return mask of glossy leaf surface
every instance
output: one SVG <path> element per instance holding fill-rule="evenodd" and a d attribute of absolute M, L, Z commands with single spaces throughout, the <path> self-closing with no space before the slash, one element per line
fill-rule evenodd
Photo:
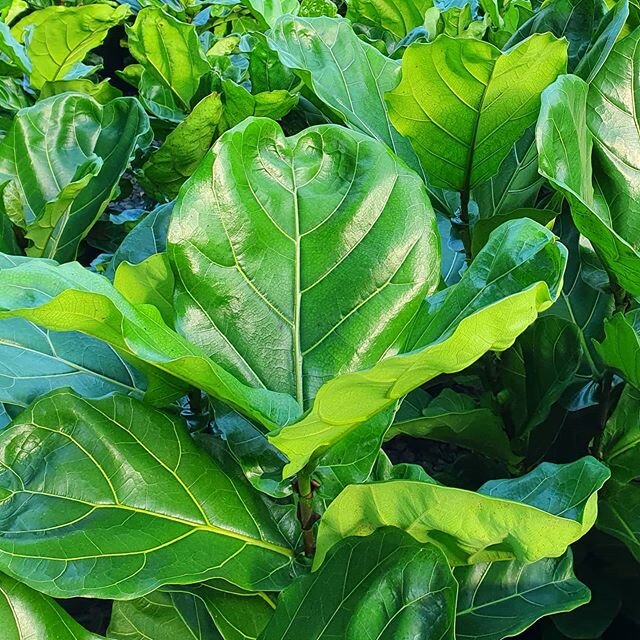
<path fill-rule="evenodd" d="M 430 44 L 412 44 L 404 54 L 402 64 L 402 79 L 398 87 L 385 95 L 391 120 L 397 131 L 409 138 L 434 185 L 460 191 L 467 191 L 493 176 L 513 145 L 536 119 L 540 105 L 540 94 L 566 67 L 566 45 L 549 34 L 535 34 L 504 54 L 491 44 L 471 39 L 455 39 L 443 35 Z"/>
<path fill-rule="evenodd" d="M 393 640 L 404 637 L 436 637 L 445 640 L 454 640 L 454 610 L 457 586 L 443 554 L 433 545 L 420 543 L 398 529 L 386 528 L 362 538 L 353 537 L 342 541 L 333 548 L 320 567 L 313 573 L 297 580 L 280 595 L 275 613 L 260 640 L 294 640 L 303 637 L 309 640 L 327 640 L 338 637 L 348 640 L 358 640 L 365 637 L 375 637 L 381 640 Z"/>
<path fill-rule="evenodd" d="M 149 133 L 149 122 L 138 102 L 132 98 L 118 98 L 103 106 L 90 97 L 79 94 L 65 93 L 42 101 L 20 112 L 0 146 L 0 175 L 3 180 L 10 180 L 11 197 L 19 202 L 18 223 L 25 228 L 26 237 L 32 242 L 26 252 L 36 257 L 47 257 L 65 261 L 75 259 L 80 243 L 104 209 L 138 145 L 146 143 Z M 6 186 L 3 195 L 6 207 L 10 189 Z"/>
<path fill-rule="evenodd" d="M 457 565 L 512 559 L 527 563 L 562 555 L 568 546 L 583 536 L 594 524 L 597 512 L 597 493 L 609 476 L 608 468 L 593 458 L 588 457 L 567 465 L 543 464 L 524 476 L 512 480 L 490 481 L 475 492 L 430 483 L 402 480 L 348 486 L 327 509 L 320 522 L 315 566 L 320 565 L 328 550 L 345 537 L 353 535 L 364 536 L 383 526 L 393 526 L 403 529 L 422 542 L 433 542 L 445 552 L 450 563 Z M 459 518 L 462 512 L 465 516 L 463 526 Z"/>
<path fill-rule="evenodd" d="M 300 422 L 283 428 L 269 439 L 291 460 L 284 473 L 290 475 L 304 467 L 311 459 L 324 451 L 366 420 L 422 384 L 445 372 L 452 373 L 464 369 L 489 350 L 501 351 L 509 347 L 520 333 L 557 298 L 561 284 L 565 261 L 565 249 L 557 244 L 552 234 L 532 221 L 525 219 L 506 224 L 497 230 L 459 282 L 426 302 L 414 321 L 405 353 L 384 359 L 371 369 L 338 377 L 322 387 L 309 414 Z M 507 327 L 503 321 L 506 314 L 513 319 Z"/>
<path fill-rule="evenodd" d="M 126 598 L 143 595 L 166 583 L 188 583 L 216 576 L 248 588 L 279 588 L 286 580 L 293 554 L 258 496 L 230 467 L 220 466 L 196 446 L 182 421 L 153 409 L 129 397 L 117 395 L 101 400 L 89 401 L 62 389 L 42 398 L 1 432 L 0 513 L 4 524 L 0 542 L 0 566 L 27 584 L 56 596 L 84 596 Z M 27 456 L 20 451 L 25 442 L 30 442 Z"/>
<path fill-rule="evenodd" d="M 168 253 L 178 277 L 176 304 L 179 331 L 247 384 L 290 394 L 305 408 L 323 382 L 337 374 L 373 365 L 399 339 L 426 293 L 434 290 L 439 280 L 439 248 L 433 212 L 421 180 L 401 164 L 382 143 L 333 125 L 309 129 L 287 140 L 273 121 L 252 118 L 223 136 L 183 189 L 170 220 Z"/>

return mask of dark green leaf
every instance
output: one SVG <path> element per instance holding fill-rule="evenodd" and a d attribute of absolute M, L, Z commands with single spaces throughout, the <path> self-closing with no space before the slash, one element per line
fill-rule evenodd
<path fill-rule="evenodd" d="M 132 398 L 120 395 L 91 402 L 63 389 L 40 399 L 0 433 L 0 516 L 4 525 L 0 541 L 0 567 L 28 584 L 57 597 L 80 596 L 127 598 L 143 595 L 165 584 L 187 584 L 216 576 L 246 588 L 279 589 L 287 582 L 293 554 L 260 498 L 229 466 L 216 463 L 193 442 L 183 421 L 153 409 Z"/>
<path fill-rule="evenodd" d="M 418 542 L 403 532 L 392 528 L 385 528 L 363 538 L 351 537 L 335 546 L 319 568 L 312 575 L 298 579 L 280 595 L 275 615 L 259 640 L 329 640 L 333 638 L 360 640 L 367 637 L 389 640 L 404 638 L 439 638 L 443 640 L 454 640 L 454 615 L 457 586 L 444 556 L 435 546 Z"/>

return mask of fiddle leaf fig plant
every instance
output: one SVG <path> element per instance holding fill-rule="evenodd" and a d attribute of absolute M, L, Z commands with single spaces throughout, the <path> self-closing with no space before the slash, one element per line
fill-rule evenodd
<path fill-rule="evenodd" d="M 640 588 L 640 309 L 638 117 L 638 10 L 629 0 L 320 0 L 228 0 L 64 3 L 18 0 L 0 5 L 0 635 L 3 640 L 379 640 L 499 640 L 510 637 L 602 639 L 637 636 L 639 619 L 633 596 Z"/>

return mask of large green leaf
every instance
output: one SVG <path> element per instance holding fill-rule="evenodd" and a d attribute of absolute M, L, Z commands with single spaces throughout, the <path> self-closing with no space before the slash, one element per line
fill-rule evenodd
<path fill-rule="evenodd" d="M 407 35 L 411 30 L 422 25 L 425 20 L 425 14 L 428 9 L 434 6 L 434 0 L 400 0 L 396 1 L 384 0 L 350 0 L 346 3 L 348 7 L 346 17 L 353 22 L 387 30 L 397 38 L 400 39 Z"/>
<path fill-rule="evenodd" d="M 397 640 L 401 638 L 438 638 L 444 640 L 454 640 L 454 616 L 457 586 L 444 555 L 433 545 L 420 543 L 398 529 L 384 528 L 364 538 L 350 537 L 335 546 L 319 568 L 313 574 L 300 578 L 281 594 L 274 616 L 260 640 L 315 640 L 376 638 L 380 640 Z"/>
<path fill-rule="evenodd" d="M 531 446 L 538 452 L 538 456 L 542 456 L 557 434 L 555 428 L 551 434 L 538 433 L 538 428 L 547 419 L 552 408 L 573 381 L 581 361 L 581 345 L 577 326 L 571 322 L 550 315 L 539 319 L 520 336 L 513 347 L 501 356 L 499 369 L 502 382 L 508 393 L 505 409 L 509 414 L 517 449 L 526 452 Z"/>
<path fill-rule="evenodd" d="M 341 18 L 305 18 L 285 16 L 275 24 L 270 36 L 284 64 L 297 71 L 316 96 L 340 116 L 351 128 L 371 136 L 385 143 L 412 168 L 421 173 L 420 163 L 411 146 L 391 125 L 383 95 L 398 84 L 400 77 L 400 65 L 357 37 L 349 23 Z"/>
<path fill-rule="evenodd" d="M 510 462 L 515 462 L 516 458 L 511 449 L 509 441 L 502 419 L 493 412 L 490 407 L 478 405 L 470 396 L 445 388 L 437 397 L 433 398 L 420 389 L 418 389 L 406 398 L 386 436 L 387 441 L 400 434 L 450 443 Z"/>
<path fill-rule="evenodd" d="M 54 596 L 91 596 L 107 598 L 128 598 L 143 595 L 165 584 L 186 584 L 216 576 L 249 589 L 279 589 L 287 582 L 293 553 L 260 498 L 231 464 L 218 464 L 193 442 L 184 422 L 127 396 L 117 395 L 92 402 L 63 389 L 42 397 L 0 433 L 0 516 L 4 527 L 0 538 L 0 567 L 25 583 Z"/>
<path fill-rule="evenodd" d="M 466 567 L 457 567 L 453 573 L 460 585 L 456 616 L 456 640 L 500 640 L 506 637 L 515 636 L 544 616 L 572 610 L 589 601 L 590 596 L 589 589 L 576 578 L 573 572 L 572 553 L 568 551 L 560 558 L 546 558 L 531 564 L 524 564 L 514 561 L 505 561 L 489 563 L 481 563 Z"/>
<path fill-rule="evenodd" d="M 191 176 L 213 143 L 222 112 L 222 104 L 219 94 L 213 93 L 199 102 L 188 116 L 168 136 L 160 148 L 152 154 L 142 168 L 145 191 L 159 199 L 165 197 L 171 199 L 176 197 L 181 186 L 186 179 Z"/>
<path fill-rule="evenodd" d="M 626 386 L 613 414 L 606 424 L 599 446 L 599 450 L 605 461 L 611 467 L 613 478 L 604 491 L 600 503 L 600 514 L 598 520 L 598 527 L 622 541 L 640 562 L 640 487 L 637 482 L 640 475 L 640 425 L 638 419 L 640 408 L 640 392 L 637 387 Z M 636 358 L 639 352 L 637 345 L 635 351 Z"/>
<path fill-rule="evenodd" d="M 243 0 L 243 4 L 248 7 L 264 28 L 272 27 L 278 19 L 283 15 L 294 15 L 298 13 L 301 4 L 296 0 Z"/>
<path fill-rule="evenodd" d="M 74 332 L 53 332 L 45 330 L 25 320 L 15 318 L 0 321 L 0 401 L 25 407 L 40 396 L 56 388 L 69 387 L 85 397 L 98 397 L 116 392 L 142 397 L 146 386 L 144 376 L 120 357 L 114 349 L 99 340 Z"/>
<path fill-rule="evenodd" d="M 539 156 L 539 171 L 569 201 L 573 218 L 578 230 L 592 242 L 598 254 L 620 285 L 635 295 L 640 294 L 640 256 L 632 244 L 617 232 L 607 206 L 601 201 L 595 201 L 591 167 L 592 135 L 587 127 L 587 101 L 588 85 L 576 76 L 566 75 L 561 77 L 543 93 L 542 105 L 536 131 L 536 137 Z"/>
<path fill-rule="evenodd" d="M 640 410 L 640 390 L 627 384 L 612 415 L 606 425 L 601 437 L 599 448 L 604 460 L 611 469 L 614 478 L 624 483 L 632 481 L 640 475 L 640 424 L 638 417 Z"/>
<path fill-rule="evenodd" d="M 426 293 L 433 292 L 439 281 L 439 245 L 434 216 L 423 183 L 380 142 L 336 125 L 315 126 L 287 140 L 274 120 L 250 119 L 223 135 L 183 189 L 172 214 L 167 249 L 177 277 L 175 306 L 179 331 L 247 384 L 290 394 L 306 409 L 322 383 L 338 374 L 373 366 L 403 335 Z"/>
<path fill-rule="evenodd" d="M 633 33 L 617 43 L 590 85 L 587 101 L 587 125 L 593 136 L 593 170 L 595 178 L 608 206 L 608 224 L 636 250 L 640 249 L 640 162 L 640 121 L 637 114 L 640 104 L 640 99 L 634 88 L 640 80 L 640 29 L 636 29 Z"/>
<path fill-rule="evenodd" d="M 50 598 L 36 591 L 6 575 L 0 573 L 0 625 L 3 640 L 37 640 L 48 638 L 59 640 L 99 640 L 97 636 L 84 629 L 59 605 Z"/>
<path fill-rule="evenodd" d="M 416 316 L 406 351 L 396 356 L 384 358 L 369 370 L 338 376 L 320 389 L 310 413 L 300 422 L 285 427 L 269 439 L 291 460 L 285 469 L 287 475 L 295 473 L 355 428 L 417 387 L 443 373 L 452 373 L 464 369 L 489 350 L 504 351 L 526 327 L 534 321 L 538 313 L 549 307 L 556 298 L 561 288 L 566 252 L 550 232 L 531 220 L 523 219 L 507 223 L 494 232 L 486 245 L 457 284 L 431 298 Z M 504 317 L 510 317 L 510 322 L 505 324 Z"/>
<path fill-rule="evenodd" d="M 153 85 L 158 85 L 162 91 L 168 92 L 183 112 L 190 111 L 191 101 L 198 90 L 201 78 L 210 71 L 210 67 L 201 48 L 195 26 L 177 20 L 157 7 L 148 7 L 140 11 L 133 26 L 127 28 L 129 48 L 132 54 L 143 67 L 140 89 L 142 95 L 151 98 L 157 90 Z"/>
<path fill-rule="evenodd" d="M 432 542 L 442 548 L 453 565 L 514 559 L 524 563 L 533 563 L 543 558 L 562 556 L 568 546 L 583 536 L 595 523 L 597 512 L 597 493 L 609 476 L 609 469 L 594 458 L 586 457 L 571 464 L 561 465 L 544 463 L 526 475 L 512 480 L 490 481 L 474 492 L 431 483 L 403 480 L 348 486 L 331 504 L 323 515 L 319 525 L 315 565 L 320 565 L 329 549 L 349 535 L 365 536 L 383 526 L 393 526 L 403 529 L 422 542 Z"/>
<path fill-rule="evenodd" d="M 530 127 L 513 146 L 502 163 L 497 174 L 474 189 L 472 195 L 478 207 L 478 214 L 481 220 L 510 214 L 514 210 L 535 206 L 537 196 L 544 181 L 538 171 L 534 129 Z"/>
<path fill-rule="evenodd" d="M 275 606 L 265 593 L 251 593 L 231 588 L 220 581 L 188 587 L 173 587 L 165 591 L 156 591 L 139 599 L 115 602 L 107 637 L 117 640 L 143 639 L 148 640 L 186 639 L 201 640 L 256 640 L 268 622 Z"/>
<path fill-rule="evenodd" d="M 11 30 L 18 40 L 26 43 L 26 54 L 31 62 L 30 83 L 36 89 L 41 89 L 45 82 L 83 77 L 93 71 L 93 67 L 88 67 L 82 63 L 88 52 L 101 44 L 112 27 L 122 23 L 129 13 L 129 8 L 126 4 L 114 5 L 96 3 L 83 6 L 51 6 L 32 13 L 18 22 Z"/>
<path fill-rule="evenodd" d="M 535 121 L 540 107 L 540 94 L 566 67 L 566 43 L 549 34 L 536 34 L 504 53 L 489 43 L 478 40 L 440 36 L 432 43 L 411 45 L 405 52 L 402 62 L 402 80 L 396 88 L 385 95 L 391 120 L 398 131 L 409 138 L 434 185 L 460 191 L 468 191 L 494 175 L 514 144 Z"/>
<path fill-rule="evenodd" d="M 44 328 L 56 331 L 79 331 L 104 341 L 126 356 L 149 364 L 165 384 L 179 386 L 176 379 L 180 379 L 219 398 L 245 414 L 270 427 L 287 423 L 299 416 L 299 408 L 290 396 L 245 386 L 204 353 L 166 325 L 155 307 L 131 305 L 113 286 L 107 279 L 74 263 L 58 266 L 42 260 L 22 260 L 16 267 L 0 269 L 0 317 L 22 317 Z M 149 390 L 145 399 L 153 402 L 153 391 Z"/>
<path fill-rule="evenodd" d="M 603 3 L 599 0 L 549 0 L 525 22 L 510 39 L 506 45 L 507 49 L 520 42 L 535 33 L 549 32 L 559 38 L 565 37 L 569 42 L 568 54 L 568 70 L 573 71 L 589 47 L 591 38 L 603 16 L 602 11 Z"/>
<path fill-rule="evenodd" d="M 618 313 L 605 322 L 605 336 L 601 343 L 596 343 L 596 349 L 605 364 L 619 372 L 627 382 L 640 390 L 640 310 L 636 309 L 626 314 Z"/>
<path fill-rule="evenodd" d="M 106 206 L 138 145 L 144 144 L 149 134 L 149 121 L 138 102 L 132 98 L 118 98 L 103 106 L 90 97 L 79 94 L 65 93 L 47 99 L 19 112 L 0 146 L 0 176 L 12 182 L 2 191 L 6 209 L 12 207 L 31 244 L 26 253 L 39 257 L 53 257 L 61 261 L 73 260 L 76 256 L 80 242 L 87 234 Z"/>
<path fill-rule="evenodd" d="M 612 479 L 607 485 L 606 492 L 601 501 L 597 525 L 599 529 L 615 537 L 625 544 L 639 563 L 640 561 L 640 487 L 635 483 L 624 484 Z"/>

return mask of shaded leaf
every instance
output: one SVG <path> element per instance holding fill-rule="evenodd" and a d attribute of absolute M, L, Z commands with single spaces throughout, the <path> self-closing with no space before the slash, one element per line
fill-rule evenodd
<path fill-rule="evenodd" d="M 346 3 L 348 7 L 346 17 L 354 23 L 360 23 L 387 30 L 397 38 L 401 39 L 413 29 L 423 24 L 426 11 L 435 5 L 433 0 L 401 0 L 394 2 L 387 0 L 350 0 Z"/>
<path fill-rule="evenodd" d="M 460 586 L 456 615 L 456 640 L 474 639 L 495 640 L 518 635 L 541 617 L 571 610 L 589 601 L 590 596 L 589 589 L 576 578 L 573 571 L 571 551 L 557 558 L 546 558 L 531 564 L 524 564 L 514 561 L 506 561 L 476 564 L 466 567 L 456 567 L 454 574 Z"/>
<path fill-rule="evenodd" d="M 281 594 L 274 616 L 260 640 L 326 640 L 339 637 L 348 640 L 359 640 L 365 637 L 374 637 L 384 640 L 414 637 L 454 639 L 454 611 L 457 586 L 443 554 L 432 545 L 420 543 L 403 532 L 392 528 L 384 528 L 366 537 L 351 537 L 337 544 L 314 573 L 297 580 Z"/>
<path fill-rule="evenodd" d="M 97 636 L 82 628 L 63 608 L 50 598 L 34 590 L 6 575 L 0 574 L 0 628 L 2 628 L 3 640 L 34 640 L 38 638 L 55 638 L 55 640 L 99 640 Z"/>

